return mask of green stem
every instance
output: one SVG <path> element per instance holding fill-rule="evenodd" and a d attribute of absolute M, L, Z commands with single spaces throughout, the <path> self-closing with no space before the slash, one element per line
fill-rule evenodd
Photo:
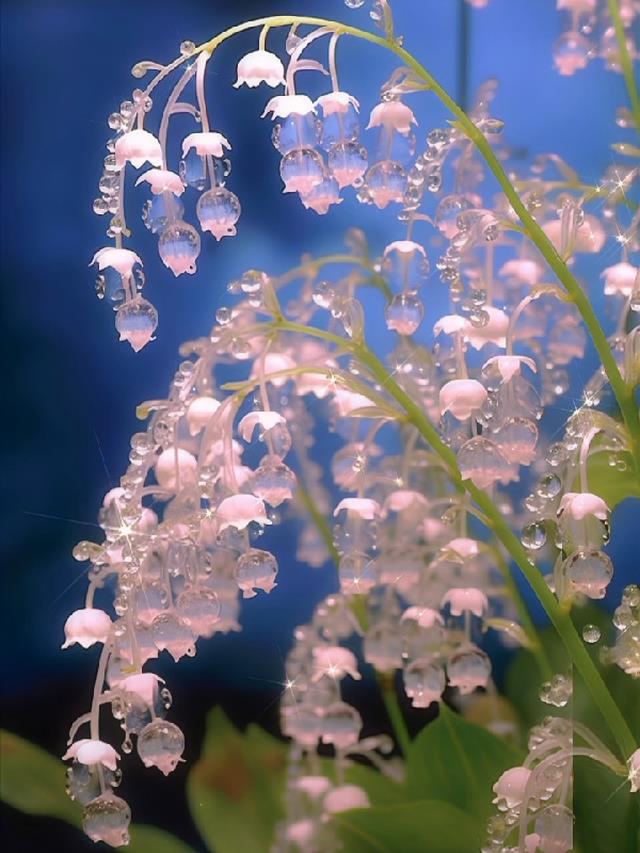
<path fill-rule="evenodd" d="M 296 493 L 300 499 L 316 527 L 321 535 L 329 553 L 330 557 L 337 567 L 340 559 L 340 556 L 334 544 L 330 527 L 324 515 L 318 510 L 309 493 L 298 478 Z"/>
<path fill-rule="evenodd" d="M 398 701 L 395 686 L 395 680 L 394 673 L 386 673 L 377 673 L 377 678 L 380 688 L 383 700 L 397 741 L 405 757 L 407 756 L 411 745 L 411 739 L 401 710 Z"/>
<path fill-rule="evenodd" d="M 620 63 L 626 86 L 637 131 L 640 135 L 640 99 L 634 74 L 633 63 L 628 50 L 626 35 L 620 12 L 618 0 L 608 0 L 608 8 L 614 25 L 620 56 Z"/>

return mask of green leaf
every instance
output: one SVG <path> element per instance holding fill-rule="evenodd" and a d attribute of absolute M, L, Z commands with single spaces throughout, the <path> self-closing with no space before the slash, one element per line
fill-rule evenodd
<path fill-rule="evenodd" d="M 81 826 L 81 810 L 66 794 L 65 768 L 62 762 L 37 746 L 12 733 L 2 730 L 0 734 L 0 795 L 3 801 L 25 813 L 57 818 L 77 826 Z"/>
<path fill-rule="evenodd" d="M 35 745 L 12 733 L 2 730 L 0 734 L 0 795 L 3 801 L 25 813 L 60 819 L 77 827 L 81 828 L 81 808 L 65 794 L 65 766 L 61 761 Z M 131 843 L 126 849 L 128 853 L 193 853 L 192 848 L 170 834 L 156 827 L 143 825 L 133 825 L 131 829 Z"/>
<path fill-rule="evenodd" d="M 209 849 L 218 853 L 262 853 L 269 849 L 276 822 L 282 817 L 287 745 L 273 738 L 257 726 L 250 726 L 243 735 L 234 727 L 219 708 L 214 708 L 208 716 L 205 740 L 200 759 L 189 774 L 187 786 L 188 800 L 192 816 Z"/>
<path fill-rule="evenodd" d="M 401 803 L 407 799 L 407 794 L 404 786 L 395 782 L 387 776 L 376 770 L 366 766 L 355 764 L 347 768 L 345 775 L 346 783 L 357 785 L 365 790 L 372 805 L 383 805 L 387 806 Z"/>
<path fill-rule="evenodd" d="M 131 826 L 131 840 L 129 844 L 124 850 L 128 853 L 194 853 L 193 849 L 176 837 L 165 831 L 153 826 L 141 824 Z"/>
<path fill-rule="evenodd" d="M 470 815 L 484 822 L 492 812 L 492 786 L 505 769 L 522 764 L 523 755 L 517 749 L 484 728 L 469 722 L 441 704 L 439 718 L 424 728 L 413 742 L 409 753 L 407 767 L 407 785 L 410 796 L 414 798 L 440 799 L 462 808 Z"/>
<path fill-rule="evenodd" d="M 602 765 L 586 758 L 576 758 L 574 762 L 574 784 L 573 807 L 576 817 L 575 834 L 582 853 L 636 853 L 640 848 L 640 803 L 636 794 L 632 794 L 626 778 L 617 775 Z"/>
<path fill-rule="evenodd" d="M 616 462 L 624 462 L 626 466 L 625 470 L 621 471 L 609 465 L 611 454 L 605 451 L 590 454 L 588 465 L 588 478 L 589 490 L 603 499 L 612 511 L 617 504 L 629 497 L 640 497 L 640 481 L 635 473 L 633 460 L 629 453 L 615 453 Z"/>
<path fill-rule="evenodd" d="M 467 853 L 478 849 L 484 833 L 483 824 L 447 802 L 429 799 L 389 806 L 379 806 L 368 809 L 353 810 L 335 816 L 332 823 L 349 853 Z"/>

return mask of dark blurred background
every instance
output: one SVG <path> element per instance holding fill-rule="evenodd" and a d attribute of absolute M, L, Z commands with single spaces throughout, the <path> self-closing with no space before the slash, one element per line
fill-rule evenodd
<path fill-rule="evenodd" d="M 205 238 L 197 276 L 175 279 L 161 264 L 131 206 L 128 214 L 145 249 L 146 295 L 160 310 L 159 339 L 137 355 L 116 340 L 110 309 L 94 298 L 94 272 L 86 267 L 95 249 L 103 245 L 105 221 L 90 213 L 109 132 L 105 119 L 136 86 L 128 71 L 140 59 L 172 59 L 184 38 L 198 43 L 239 20 L 280 12 L 316 13 L 369 27 L 366 11 L 350 12 L 341 0 L 152 1 L 148 0 L 4 0 L 2 7 L 2 343 L 7 384 L 3 393 L 2 492 L 2 725 L 60 755 L 68 726 L 89 702 L 96 650 L 59 652 L 65 616 L 84 602 L 83 566 L 70 557 L 75 542 L 99 534 L 94 518 L 105 491 L 116 485 L 124 467 L 139 401 L 164 395 L 178 358 L 179 342 L 207 332 L 216 307 L 224 301 L 226 284 L 250 265 L 280 273 L 296 263 L 301 252 L 339 251 L 348 226 L 364 226 L 375 252 L 403 233 L 392 213 L 363 208 L 350 199 L 321 219 L 281 192 L 277 155 L 270 143 L 270 125 L 258 118 L 270 91 L 231 90 L 237 58 L 255 46 L 255 35 L 245 35 L 220 49 L 209 71 L 208 87 L 213 124 L 233 142 L 231 186 L 244 204 L 237 238 L 214 245 Z M 552 69 L 551 46 L 561 29 L 553 0 L 494 0 L 486 11 L 470 11 L 458 0 L 395 0 L 397 31 L 406 34 L 405 43 L 462 102 L 488 76 L 502 81 L 493 114 L 506 120 L 509 140 L 525 154 L 554 151 L 567 158 L 586 180 L 594 182 L 611 160 L 609 145 L 615 139 L 614 112 L 625 101 L 621 79 L 595 63 L 574 78 L 562 78 Z M 167 780 L 127 761 L 123 790 L 134 806 L 136 820 L 162 825 L 201 850 L 181 794 L 187 769 L 198 753 L 207 709 L 219 702 L 240 725 L 253 719 L 276 731 L 276 699 L 293 627 L 308 619 L 317 600 L 336 586 L 333 569 L 312 570 L 285 556 L 290 529 L 269 534 L 281 558 L 280 586 L 268 597 L 260 596 L 243 608 L 243 632 L 200 644 L 197 657 L 175 666 L 159 663 L 175 697 L 171 716 L 188 733 L 187 761 Z M 365 118 L 395 63 L 378 50 L 343 38 L 339 51 L 341 86 L 359 97 Z M 5 808 L 3 836 L 10 851 L 80 851 L 94 847 L 78 833 L 49 821 L 29 819 Z M 631 575 L 631 521 L 638 508 L 629 503 L 618 510 L 610 552 L 616 566 L 615 598 Z M 420 121 L 420 137 L 445 119 L 437 102 L 428 96 L 410 99 Z M 372 731 L 386 726 L 384 712 L 373 690 L 364 685 L 358 693 Z M 583 383 L 596 365 L 591 351 L 573 373 Z M 443 289 L 434 278 L 427 310 L 443 301 Z M 600 286 L 592 274 L 591 290 L 597 303 Z"/>

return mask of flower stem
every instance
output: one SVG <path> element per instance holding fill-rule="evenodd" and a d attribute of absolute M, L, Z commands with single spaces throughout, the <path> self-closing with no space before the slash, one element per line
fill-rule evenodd
<path fill-rule="evenodd" d="M 377 673 L 377 678 L 380 688 L 383 700 L 397 741 L 405 757 L 407 756 L 411 743 L 411 739 L 398 702 L 395 686 L 395 675 L 392 671 L 383 673 Z"/>
<path fill-rule="evenodd" d="M 637 132 L 640 134 L 640 99 L 634 74 L 633 63 L 628 49 L 626 35 L 620 12 L 619 0 L 608 0 L 608 8 L 614 25 L 619 51 L 620 64 L 624 78 L 629 98 Z"/>
<path fill-rule="evenodd" d="M 587 296 L 543 230 L 524 205 L 485 136 L 464 111 L 421 63 L 395 40 L 329 19 L 296 15 L 282 15 L 244 22 L 228 29 L 197 48 L 196 52 L 204 51 L 213 52 L 221 43 L 238 33 L 266 25 L 277 27 L 295 24 L 329 28 L 332 32 L 353 36 L 385 48 L 393 52 L 424 81 L 439 99 L 457 119 L 459 126 L 479 151 L 523 225 L 527 235 L 536 246 L 568 293 L 579 311 L 590 334 L 612 388 L 628 431 L 632 455 L 635 461 L 636 469 L 640 475 L 640 417 L 631 386 L 627 384 L 621 374 L 605 334 Z M 635 116 L 637 96 L 631 63 L 622 32 L 623 41 L 620 45 L 621 61 L 629 89 Z M 622 24 L 616 0 L 608 0 L 617 34 Z"/>

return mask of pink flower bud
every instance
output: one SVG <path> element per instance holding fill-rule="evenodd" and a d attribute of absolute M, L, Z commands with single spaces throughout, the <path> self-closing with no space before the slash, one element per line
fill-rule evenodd
<path fill-rule="evenodd" d="M 567 514 L 573 519 L 579 521 L 590 515 L 598 519 L 603 521 L 607 519 L 609 514 L 609 509 L 605 501 L 597 495 L 588 492 L 582 493 L 567 492 L 563 496 L 560 503 L 558 514 Z"/>
<path fill-rule="evenodd" d="M 449 411 L 457 420 L 465 420 L 483 407 L 488 395 L 486 389 L 479 381 L 472 379 L 459 379 L 447 382 L 440 390 L 439 396 L 440 410 L 442 415 Z"/>
<path fill-rule="evenodd" d="M 634 289 L 640 289 L 640 268 L 632 265 L 627 262 L 621 262 L 605 269 L 601 276 L 605 281 L 604 290 L 605 294 L 609 295 L 614 294 L 621 294 L 626 297 L 630 296 Z"/>
<path fill-rule="evenodd" d="M 273 411 L 252 411 L 243 417 L 238 425 L 238 431 L 242 438 L 247 442 L 251 441 L 256 426 L 260 425 L 265 432 L 271 430 L 277 425 L 286 423 L 285 418 L 277 412 Z"/>
<path fill-rule="evenodd" d="M 370 807 L 370 802 L 366 793 L 361 787 L 354 785 L 345 785 L 334 788 L 324 797 L 324 807 L 326 813 L 333 814 L 352 809 Z"/>
<path fill-rule="evenodd" d="M 244 84 L 252 89 L 263 83 L 273 88 L 285 84 L 283 63 L 277 55 L 268 51 L 259 49 L 251 52 L 241 58 L 237 66 L 237 80 L 233 87 L 238 88 Z"/>
<path fill-rule="evenodd" d="M 498 780 L 493 786 L 493 790 L 496 795 L 493 801 L 494 804 L 504 804 L 509 810 L 524 803 L 525 791 L 531 775 L 531 770 L 523 766 L 519 766 L 509 769 L 502 773 Z"/>
<path fill-rule="evenodd" d="M 63 760 L 73 759 L 82 764 L 89 765 L 101 764 L 110 770 L 115 772 L 117 768 L 118 754 L 112 746 L 100 740 L 82 739 L 72 744 L 63 757 Z"/>
<path fill-rule="evenodd" d="M 377 501 L 365 498 L 346 498 L 341 500 L 335 509 L 333 514 L 336 518 L 343 509 L 349 514 L 353 514 L 365 520 L 372 520 L 380 515 L 381 509 Z"/>
<path fill-rule="evenodd" d="M 220 403 L 215 398 L 207 396 L 193 398 L 187 410 L 186 418 L 189 429 L 190 435 L 194 436 L 199 434 L 207 425 L 220 406 Z"/>
<path fill-rule="evenodd" d="M 337 113 L 342 115 L 348 111 L 350 106 L 353 106 L 356 112 L 359 112 L 359 102 L 355 97 L 345 92 L 338 91 L 319 96 L 315 103 L 322 108 L 324 117 Z"/>
<path fill-rule="evenodd" d="M 360 680 L 361 676 L 358 670 L 357 660 L 354 654 L 349 650 L 339 646 L 321 646 L 313 649 L 314 672 L 312 680 L 319 681 L 323 676 L 327 675 L 335 679 L 340 679 L 347 675 L 351 676 L 354 680 Z"/>
<path fill-rule="evenodd" d="M 222 531 L 231 526 L 243 531 L 252 521 L 264 525 L 271 523 L 267 517 L 265 505 L 262 500 L 252 495 L 244 494 L 238 494 L 225 499 L 220 504 L 216 512 L 219 524 L 219 531 Z"/>
<path fill-rule="evenodd" d="M 184 158 L 190 149 L 195 148 L 197 156 L 211 156 L 219 158 L 224 157 L 224 149 L 232 149 L 229 141 L 220 133 L 213 131 L 206 132 L 195 132 L 186 136 L 182 142 L 182 154 Z"/>
<path fill-rule="evenodd" d="M 115 142 L 115 156 L 117 169 L 122 169 L 128 161 L 136 168 L 140 168 L 147 161 L 153 166 L 161 168 L 163 163 L 162 152 L 159 141 L 149 132 L 139 128 L 123 134 Z"/>
<path fill-rule="evenodd" d="M 75 611 L 67 618 L 64 628 L 66 638 L 62 648 L 64 649 L 76 643 L 86 649 L 96 643 L 104 643 L 110 634 L 112 622 L 109 616 L 103 610 L 92 608 L 83 608 Z"/>
<path fill-rule="evenodd" d="M 488 608 L 488 600 L 486 595 L 481 590 L 471 587 L 469 588 L 453 588 L 447 591 L 443 597 L 441 603 L 441 607 L 450 604 L 450 611 L 452 616 L 459 616 L 466 612 L 470 612 L 481 618 Z"/>
<path fill-rule="evenodd" d="M 370 115 L 369 123 L 367 129 L 382 126 L 388 129 L 395 130 L 403 135 L 409 134 L 412 124 L 417 125 L 417 121 L 411 109 L 406 105 L 399 101 L 384 101 L 373 108 Z"/>
<path fill-rule="evenodd" d="M 151 169 L 139 176 L 135 183 L 136 186 L 143 182 L 149 183 L 152 194 L 157 195 L 167 191 L 171 192 L 175 195 L 179 196 L 183 193 L 185 188 L 179 175 L 167 170 L 161 169 Z"/>
<path fill-rule="evenodd" d="M 131 276 L 133 267 L 136 263 L 142 265 L 140 257 L 133 251 L 126 249 L 119 249 L 112 247 L 104 247 L 95 253 L 90 265 L 97 264 L 100 271 L 106 268 L 112 268 L 119 272 L 121 276 Z"/>
<path fill-rule="evenodd" d="M 161 487 L 168 489 L 182 488 L 186 485 L 196 483 L 198 462 L 192 454 L 182 448 L 170 448 L 163 451 L 158 457 L 155 463 L 155 475 Z"/>
<path fill-rule="evenodd" d="M 262 118 L 266 117 L 270 111 L 272 114 L 272 118 L 287 118 L 291 115 L 298 115 L 303 116 L 311 113 L 315 113 L 315 108 L 313 103 L 309 97 L 305 95 L 287 95 L 283 96 L 277 96 L 271 99 L 266 106 L 262 114 Z"/>

